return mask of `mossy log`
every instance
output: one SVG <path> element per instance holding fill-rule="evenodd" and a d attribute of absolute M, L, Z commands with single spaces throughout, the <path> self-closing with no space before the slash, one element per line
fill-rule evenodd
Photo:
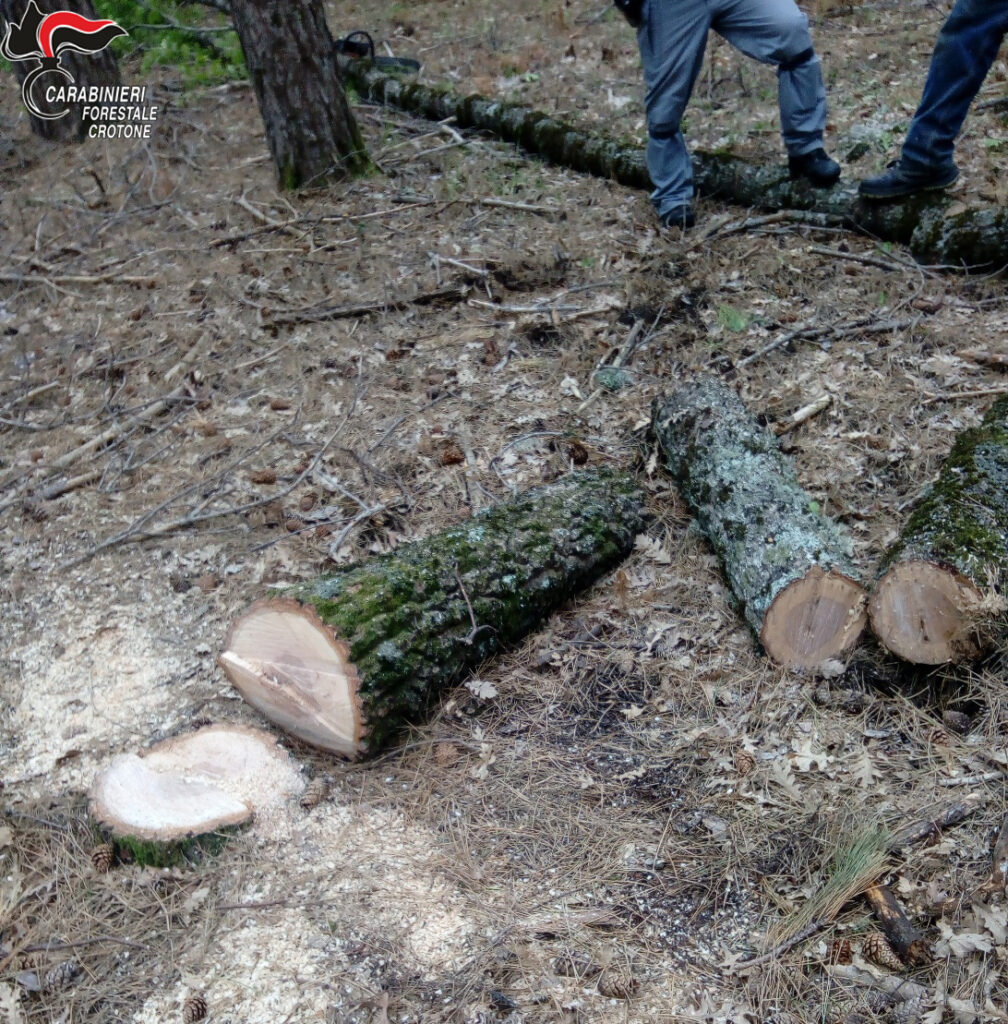
<path fill-rule="evenodd" d="M 90 794 L 90 812 L 98 834 L 113 845 L 117 859 L 153 866 L 188 863 L 219 852 L 229 836 L 250 823 L 256 812 L 300 793 L 304 785 L 295 765 L 269 734 L 242 725 L 214 725 L 157 744 L 142 755 L 130 753 L 119 755 L 95 778 Z"/>
<path fill-rule="evenodd" d="M 460 681 L 469 671 L 540 624 L 548 614 L 618 563 L 629 551 L 642 521 L 641 492 L 631 478 L 606 472 L 586 472 L 568 476 L 486 510 L 463 523 L 369 561 L 314 580 L 253 605 L 231 626 L 220 661 L 230 679 L 248 700 L 274 722 L 310 744 L 352 758 L 375 752 L 406 724 L 416 721 L 438 692 Z"/>
<path fill-rule="evenodd" d="M 946 215 L 951 199 L 930 193 L 897 203 L 870 203 L 859 200 L 854 184 L 823 190 L 790 179 L 786 165 L 759 165 L 726 154 L 700 151 L 693 152 L 695 184 L 698 194 L 749 208 L 767 210 L 792 209 L 804 211 L 880 239 L 906 245 L 918 260 L 970 268 L 1008 266 L 1008 210 L 998 207 L 973 209 Z M 580 128 L 530 106 L 489 99 L 477 94 L 461 96 L 451 90 L 431 87 L 376 70 L 367 61 L 345 61 L 344 76 L 363 97 L 438 121 L 452 117 L 460 127 L 484 129 L 556 164 L 609 179 L 631 188 L 652 189 L 640 141 L 620 140 Z"/>
<path fill-rule="evenodd" d="M 1004 588 L 1008 575 L 1008 395 L 994 404 L 978 427 L 959 434 L 934 483 L 912 513 L 896 543 L 887 551 L 869 606 L 872 627 L 879 640 L 895 654 L 914 663 L 929 664 L 966 660 L 983 651 L 982 622 L 992 616 L 999 603 L 994 594 Z"/>
<path fill-rule="evenodd" d="M 658 398 L 653 407 L 653 430 L 669 470 L 696 516 L 698 524 L 723 561 L 730 586 L 768 654 L 779 663 L 795 667 L 811 667 L 842 652 L 856 641 L 865 623 L 864 594 L 851 563 L 851 540 L 843 527 L 821 515 L 815 503 L 799 484 L 793 466 L 780 450 L 774 435 L 754 421 L 735 392 L 714 378 L 701 378 L 680 388 L 668 398 Z"/>

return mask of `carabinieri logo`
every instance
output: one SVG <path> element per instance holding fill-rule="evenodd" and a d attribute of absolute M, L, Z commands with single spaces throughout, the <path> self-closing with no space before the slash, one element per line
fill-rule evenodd
<path fill-rule="evenodd" d="M 35 104 L 31 91 L 37 80 L 46 73 L 56 72 L 74 84 L 74 77 L 60 63 L 61 54 L 71 51 L 87 54 L 95 54 L 106 48 L 115 37 L 129 34 L 112 20 L 90 20 L 75 12 L 63 10 L 43 15 L 33 0 L 31 0 L 19 25 L 9 22 L 5 36 L 0 46 L 0 54 L 11 61 L 39 60 L 39 66 L 31 70 L 22 83 L 22 96 L 24 104 L 31 113 L 42 119 L 53 120 L 63 117 L 69 112 L 69 108 L 59 113 L 46 113 Z"/>

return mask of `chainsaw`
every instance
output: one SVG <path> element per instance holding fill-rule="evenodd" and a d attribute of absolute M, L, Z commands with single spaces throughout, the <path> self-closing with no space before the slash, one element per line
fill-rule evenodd
<path fill-rule="evenodd" d="M 421 65 L 419 61 L 409 58 L 376 56 L 374 40 L 370 34 L 362 30 L 352 32 L 343 38 L 335 40 L 336 52 L 342 56 L 357 60 L 367 60 L 376 68 L 391 71 L 414 73 L 419 72 Z"/>

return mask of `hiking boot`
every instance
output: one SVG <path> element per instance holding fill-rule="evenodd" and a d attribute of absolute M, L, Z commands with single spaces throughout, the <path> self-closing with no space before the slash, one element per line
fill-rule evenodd
<path fill-rule="evenodd" d="M 692 207 L 688 204 L 682 204 L 671 209 L 660 215 L 659 219 L 663 227 L 670 228 L 675 227 L 686 230 L 695 226 L 696 220 Z"/>
<path fill-rule="evenodd" d="M 957 180 L 959 173 L 955 164 L 939 167 L 925 165 L 909 164 L 901 159 L 888 164 L 886 172 L 879 176 L 865 179 L 860 182 L 859 193 L 863 198 L 871 200 L 887 200 L 899 198 L 923 191 L 945 189 Z"/>
<path fill-rule="evenodd" d="M 840 165 L 828 156 L 825 150 L 820 147 L 812 152 L 788 158 L 789 171 L 791 178 L 805 178 L 812 186 L 820 188 L 828 188 L 833 186 L 839 178 L 841 173 Z"/>

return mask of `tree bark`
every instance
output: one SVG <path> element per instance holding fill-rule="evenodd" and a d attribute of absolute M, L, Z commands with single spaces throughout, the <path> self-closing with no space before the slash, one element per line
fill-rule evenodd
<path fill-rule="evenodd" d="M 252 606 L 230 629 L 220 663 L 238 690 L 270 719 L 310 744 L 350 757 L 375 752 L 407 723 L 415 722 L 438 692 L 459 682 L 466 673 L 540 624 L 551 612 L 619 562 L 629 551 L 642 522 L 641 491 L 630 478 L 605 472 L 574 474 L 483 511 L 468 521 L 370 561 L 312 581 Z"/>
<path fill-rule="evenodd" d="M 913 512 L 897 542 L 887 551 L 869 606 L 872 627 L 877 637 L 890 651 L 907 660 L 925 665 L 974 658 L 984 647 L 981 624 L 997 610 L 997 601 L 991 599 L 991 591 L 1003 588 L 1008 577 L 1008 395 L 993 405 L 980 426 L 959 435 L 934 484 Z"/>
<path fill-rule="evenodd" d="M 907 245 L 918 260 L 972 269 L 1008 266 L 1008 210 L 999 207 L 979 208 L 945 216 L 952 199 L 930 193 L 893 203 L 861 202 L 853 183 L 825 191 L 790 179 L 786 165 L 757 165 L 730 155 L 698 151 L 692 153 L 696 192 L 753 210 L 797 209 L 881 239 Z M 364 60 L 344 63 L 345 75 L 365 97 L 436 120 L 454 116 L 459 127 L 485 129 L 559 165 L 613 180 L 630 188 L 652 189 L 640 143 L 632 140 L 619 140 L 581 129 L 531 107 L 491 100 L 479 95 L 460 96 L 450 91 L 405 81 L 371 68 Z"/>
<path fill-rule="evenodd" d="M 700 527 L 722 559 L 732 589 L 768 654 L 778 663 L 807 668 L 837 655 L 855 642 L 864 626 L 864 594 L 850 561 L 852 542 L 842 526 L 821 516 L 809 495 L 800 487 L 793 466 L 782 453 L 773 434 L 756 423 L 735 393 L 714 378 L 702 378 L 679 389 L 669 398 L 656 400 L 653 411 L 653 430 L 669 470 L 695 514 Z"/>
<path fill-rule="evenodd" d="M 321 0 L 303 0 L 293 3 L 270 0 L 231 0 L 231 10 L 252 83 L 257 96 L 280 186 L 290 189 L 319 184 L 326 180 L 364 173 L 372 167 L 343 88 L 335 45 L 326 23 Z"/>
<path fill-rule="evenodd" d="M 866 898 L 878 918 L 887 939 L 894 950 L 904 961 L 913 965 L 928 964 L 932 959 L 929 945 L 910 921 L 895 895 L 888 886 L 881 884 L 874 884 L 865 891 Z"/>
<path fill-rule="evenodd" d="M 118 86 L 121 82 L 117 61 L 109 49 L 105 48 L 94 55 L 66 50 L 59 56 L 59 66 L 71 75 L 75 86 Z M 79 142 L 85 138 L 90 122 L 82 119 L 84 104 L 75 103 L 69 106 L 69 111 L 65 116 L 55 119 L 40 118 L 29 112 L 31 127 L 36 135 L 46 140 L 64 142 Z M 97 20 L 102 17 L 97 13 L 91 0 L 35 0 L 35 4 L 43 15 L 65 10 L 75 12 L 90 20 Z M 7 32 L 8 25 L 20 25 L 31 0 L 0 0 L 0 36 Z M 32 90 L 33 99 L 44 112 L 51 112 L 44 100 L 45 84 L 69 85 L 69 80 L 45 75 Z M 36 60 L 11 61 L 20 86 L 25 79 L 38 65 Z M 55 108 L 51 113 L 58 113 L 60 108 Z"/>
<path fill-rule="evenodd" d="M 269 734 L 242 725 L 215 725 L 159 743 L 140 756 L 132 753 L 117 756 L 95 779 L 90 792 L 90 812 L 99 834 L 113 845 L 117 859 L 153 866 L 187 863 L 218 852 L 232 833 L 248 824 L 256 812 L 300 794 L 304 785 L 294 763 Z"/>

